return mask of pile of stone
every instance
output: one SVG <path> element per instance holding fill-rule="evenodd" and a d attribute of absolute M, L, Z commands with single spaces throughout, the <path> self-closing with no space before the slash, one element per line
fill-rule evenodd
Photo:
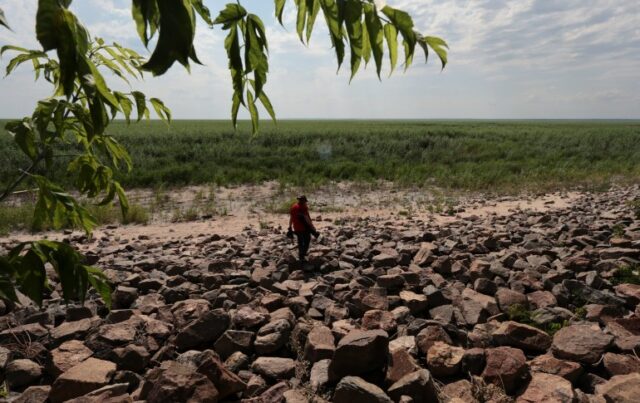
<path fill-rule="evenodd" d="M 204 235 L 169 241 L 142 239 L 115 241 L 108 236 L 93 241 L 71 238 L 108 277 L 113 285 L 112 311 L 93 293 L 84 306 L 64 306 L 55 280 L 42 310 L 30 305 L 0 304 L 0 377 L 8 388 L 8 400 L 18 402 L 286 402 L 565 402 L 640 402 L 640 265 L 640 223 L 624 203 L 638 190 L 632 188 L 585 196 L 568 209 L 537 213 L 517 210 L 506 216 L 472 217 L 441 226 L 407 217 L 395 219 L 356 219 L 324 227 L 322 241 L 314 246 L 308 263 L 301 266 L 292 255 L 293 246 L 279 230 L 246 231 L 235 237 Z"/>

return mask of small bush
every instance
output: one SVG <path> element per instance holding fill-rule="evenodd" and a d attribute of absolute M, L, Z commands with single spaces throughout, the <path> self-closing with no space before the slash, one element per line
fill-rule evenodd
<path fill-rule="evenodd" d="M 129 209 L 126 215 L 121 220 L 123 224 L 141 224 L 146 225 L 150 220 L 150 216 L 147 210 L 144 206 L 134 204 L 130 205 Z"/>
<path fill-rule="evenodd" d="M 32 228 L 34 205 L 30 203 L 17 206 L 0 206 L 0 234 L 5 235 L 14 230 L 23 230 L 30 229 L 36 231 L 41 230 L 41 228 Z"/>

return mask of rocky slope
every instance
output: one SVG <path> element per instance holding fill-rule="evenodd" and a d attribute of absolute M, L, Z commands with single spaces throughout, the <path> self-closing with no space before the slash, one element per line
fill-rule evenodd
<path fill-rule="evenodd" d="M 412 219 L 359 218 L 325 226 L 320 242 L 314 243 L 308 265 L 300 266 L 292 254 L 292 244 L 278 229 L 248 230 L 237 236 L 201 234 L 167 242 L 141 238 L 118 241 L 108 235 L 90 241 L 74 235 L 69 240 L 84 250 L 90 261 L 105 271 L 114 286 L 112 311 L 93 294 L 85 306 L 64 306 L 55 283 L 43 309 L 0 303 L 0 374 L 9 389 L 8 400 L 19 402 L 126 402 L 144 400 L 151 402 L 483 402 L 640 402 L 640 223 L 624 202 L 639 194 L 635 187 L 581 197 L 568 208 L 542 212 L 514 211 L 507 215 L 470 216 L 444 225 Z"/>

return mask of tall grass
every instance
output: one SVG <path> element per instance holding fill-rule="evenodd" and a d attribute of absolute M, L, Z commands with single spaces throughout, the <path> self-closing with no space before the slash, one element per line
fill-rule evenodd
<path fill-rule="evenodd" d="M 245 121 L 235 134 L 227 121 L 175 121 L 170 128 L 159 122 L 145 122 L 128 126 L 123 122 L 114 122 L 109 131 L 131 151 L 135 166 L 133 173 L 120 177 L 126 187 L 149 187 L 212 183 L 225 185 L 277 180 L 288 184 L 307 186 L 342 180 L 365 182 L 382 179 L 393 181 L 401 185 L 434 185 L 452 189 L 512 191 L 582 185 L 598 186 L 613 180 L 636 181 L 640 176 L 640 122 L 632 121 L 379 121 L 283 121 L 276 127 L 265 122 L 260 136 L 252 137 Z M 17 167 L 27 165 L 9 136 L 0 131 L 0 186 L 6 185 L 15 175 Z M 65 178 L 66 157 L 55 160 L 54 175 Z"/>

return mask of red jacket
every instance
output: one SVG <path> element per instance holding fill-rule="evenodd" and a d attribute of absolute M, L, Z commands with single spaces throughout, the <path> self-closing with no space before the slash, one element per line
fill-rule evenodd
<path fill-rule="evenodd" d="M 307 205 L 302 205 L 296 202 L 290 209 L 291 220 L 293 225 L 293 230 L 296 232 L 310 232 L 312 228 L 308 224 L 305 220 L 305 216 L 311 223 L 311 220 L 308 209 Z"/>

